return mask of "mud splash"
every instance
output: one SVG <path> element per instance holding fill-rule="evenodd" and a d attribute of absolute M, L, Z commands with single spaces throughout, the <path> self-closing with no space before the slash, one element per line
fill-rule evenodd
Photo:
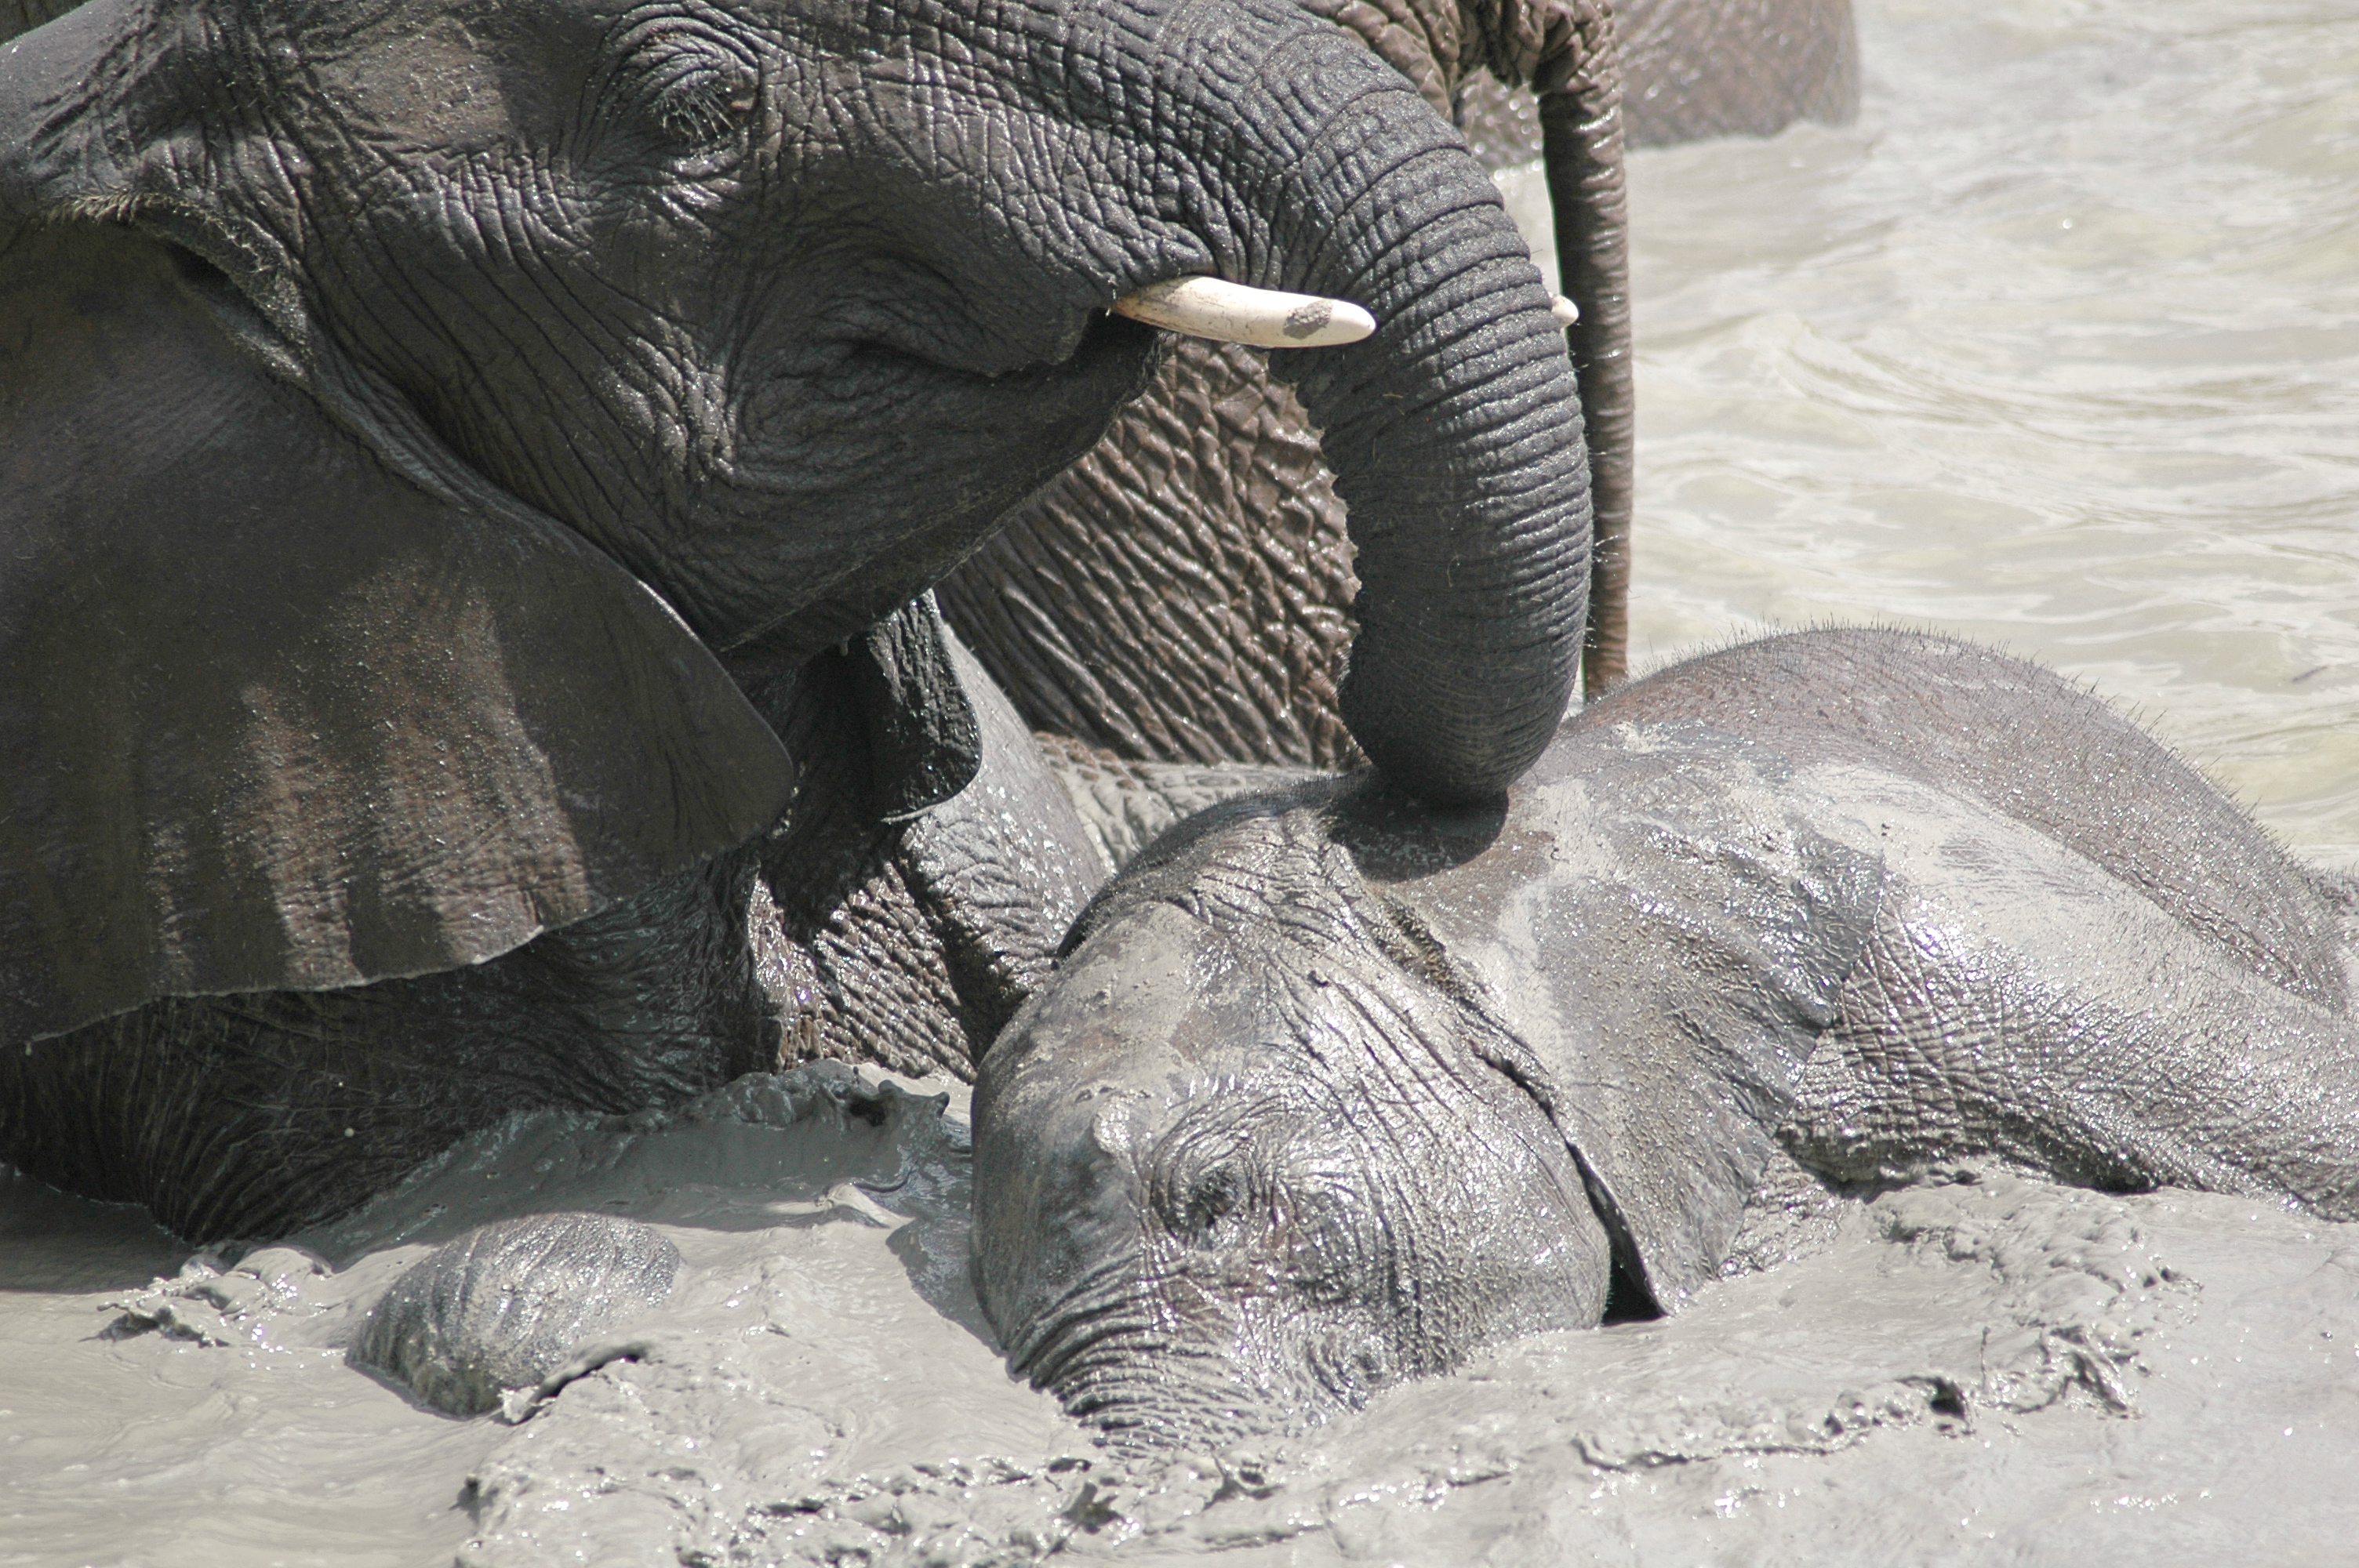
<path fill-rule="evenodd" d="M 1536 1338 L 1298 1441 L 1139 1463 L 1111 1454 L 1001 1368 L 966 1281 L 966 1125 L 954 1101 L 824 1065 L 744 1080 L 667 1116 L 521 1118 L 462 1145 L 350 1222 L 240 1258 L 208 1257 L 134 1292 L 43 1292 L 44 1311 L 9 1314 L 8 1364 L 43 1374 L 14 1384 L 0 1510 L 9 1563 L 267 1562 L 1007 1564 L 1060 1557 L 1138 1563 L 1944 1562 L 2169 1546 L 2185 1562 L 2260 1546 L 2287 1561 L 2332 1553 L 2350 1524 L 2343 1472 L 2359 1437 L 2359 1227 L 2320 1226 L 2245 1201 L 2190 1195 L 2103 1195 L 1969 1167 L 1860 1205 L 1767 1194 L 1744 1254 L 1777 1267 L 1729 1279 L 1678 1320 Z M 390 1280 L 441 1239 L 489 1218 L 580 1208 L 653 1224 L 685 1260 L 673 1301 L 616 1337 L 627 1347 L 544 1400 L 465 1422 L 435 1414 L 347 1367 L 340 1351 Z M 11 1259 L 89 1255 L 92 1226 L 117 1225 L 114 1265 L 145 1246 L 104 1209 L 12 1193 Z"/>

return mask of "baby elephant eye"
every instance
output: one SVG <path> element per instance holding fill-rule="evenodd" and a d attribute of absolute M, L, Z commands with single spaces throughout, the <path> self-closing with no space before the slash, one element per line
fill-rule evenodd
<path fill-rule="evenodd" d="M 1244 1182 L 1234 1166 L 1219 1165 L 1200 1174 L 1187 1188 L 1173 1220 L 1175 1229 L 1184 1237 L 1200 1241 L 1209 1238 L 1222 1222 L 1238 1208 L 1244 1201 Z"/>

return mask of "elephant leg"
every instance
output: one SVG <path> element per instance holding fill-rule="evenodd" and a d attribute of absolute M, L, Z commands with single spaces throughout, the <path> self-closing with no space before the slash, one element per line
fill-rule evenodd
<path fill-rule="evenodd" d="M 1094 449 L 1009 515 L 1000 532 L 936 590 L 944 614 L 1033 729 L 1062 734 L 1133 762 L 1180 763 L 1252 762 L 1336 769 L 1360 760 L 1336 708 L 1337 677 L 1355 629 L 1349 609 L 1356 588 L 1343 505 L 1299 402 L 1266 377 L 1261 356 L 1246 348 L 1180 340 L 1144 395 L 1124 410 Z"/>
<path fill-rule="evenodd" d="M 781 1062 L 820 1056 L 875 1062 L 894 1071 L 923 1075 L 963 1059 L 973 1011 L 964 1003 L 946 951 L 893 854 L 897 834 L 873 811 L 867 732 L 842 659 L 823 654 L 793 680 L 790 702 L 756 699 L 787 746 L 806 762 L 794 806 L 756 849 L 760 873 L 747 918 L 760 981 L 783 1022 Z"/>
<path fill-rule="evenodd" d="M 347 1210 L 460 1137 L 518 1110 L 555 1107 L 620 1112 L 679 1099 L 776 1059 L 777 1024 L 743 934 L 754 859 L 743 851 L 668 880 L 637 897 L 473 968 L 334 990 L 168 999 L 0 1056 L 0 1157 L 35 1177 L 98 1198 L 144 1203 L 167 1227 L 191 1240 L 282 1234 Z"/>

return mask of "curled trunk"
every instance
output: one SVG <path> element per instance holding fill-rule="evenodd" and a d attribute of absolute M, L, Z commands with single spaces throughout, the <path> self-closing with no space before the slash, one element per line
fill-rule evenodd
<path fill-rule="evenodd" d="M 942 609 L 1033 723 L 1139 761 L 1349 766 L 1361 759 L 1337 713 L 1336 690 L 1356 587 L 1343 513 L 1310 419 L 1290 388 L 1266 379 L 1254 351 L 1182 341 L 1147 395 L 1122 414 L 1095 449 L 1010 514 L 1001 534 L 941 586 Z M 1390 0 L 1382 8 L 1336 0 L 1296 1 L 1348 31 L 1445 117 L 1487 70 L 1541 87 L 1567 134 L 1556 156 L 1563 291 L 1579 304 L 1583 321 L 1571 337 L 1600 546 L 1593 552 L 1585 685 L 1592 696 L 1621 678 L 1628 562 L 1632 430 L 1626 256 L 1614 34 L 1601 13 L 1538 5 L 1458 8 Z"/>
<path fill-rule="evenodd" d="M 1215 27 L 1181 38 L 1176 18 L 1158 45 L 1176 80 L 1234 85 L 1223 101 L 1174 116 L 1197 124 L 1189 165 L 1229 175 L 1190 216 L 1218 274 L 1240 282 L 1351 300 L 1372 310 L 1381 326 L 1365 343 L 1273 359 L 1273 374 L 1294 381 L 1349 508 L 1361 622 L 1337 705 L 1363 751 L 1400 782 L 1432 799 L 1472 799 L 1497 792 L 1545 746 L 1572 690 L 1587 586 L 1590 509 L 1578 399 L 1547 291 L 1487 178 L 1417 93 L 1352 39 L 1299 15 L 1271 7 L 1268 30 Z"/>

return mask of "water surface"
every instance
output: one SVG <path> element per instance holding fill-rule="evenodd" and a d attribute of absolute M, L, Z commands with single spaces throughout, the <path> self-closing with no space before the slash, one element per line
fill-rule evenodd
<path fill-rule="evenodd" d="M 1859 6 L 1866 78 L 1855 125 L 1635 154 L 1632 176 L 1639 451 L 1632 646 L 1637 667 L 1746 632 L 1827 621 L 1891 620 L 1990 640 L 2088 679 L 2155 726 L 2294 844 L 2339 867 L 2359 865 L 2359 15 L 2343 0 L 1869 0 Z M 1507 177 L 1519 217 L 1545 211 L 1535 174 Z"/>

